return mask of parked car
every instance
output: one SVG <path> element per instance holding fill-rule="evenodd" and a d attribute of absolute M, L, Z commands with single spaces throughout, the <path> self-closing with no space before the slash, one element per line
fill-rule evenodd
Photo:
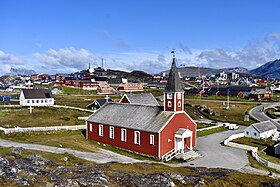
<path fill-rule="evenodd" d="M 229 124 L 227 128 L 230 130 L 235 130 L 239 129 L 239 126 L 235 124 Z"/>
<path fill-rule="evenodd" d="M 227 127 L 231 124 L 229 123 L 223 123 L 223 125 L 225 128 L 229 128 Z"/>

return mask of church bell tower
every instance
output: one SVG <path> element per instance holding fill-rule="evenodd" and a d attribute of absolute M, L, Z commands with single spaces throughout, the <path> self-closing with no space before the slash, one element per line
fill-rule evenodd
<path fill-rule="evenodd" d="M 170 53 L 172 53 L 172 63 L 171 68 L 169 72 L 169 76 L 168 79 L 164 93 L 164 110 L 167 111 L 172 111 L 174 112 L 179 111 L 183 111 L 184 109 L 184 91 L 182 88 L 181 79 L 180 79 L 176 65 L 176 61 L 175 54 L 174 50 Z"/>

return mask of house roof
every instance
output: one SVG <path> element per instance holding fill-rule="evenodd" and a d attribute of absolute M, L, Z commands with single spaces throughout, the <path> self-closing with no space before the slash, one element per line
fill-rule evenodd
<path fill-rule="evenodd" d="M 116 126 L 126 128 L 151 132 L 155 132 L 156 133 L 160 131 L 160 130 L 172 116 L 174 114 L 173 112 L 163 111 L 161 107 L 157 106 L 139 105 L 135 105 L 119 103 L 106 103 L 102 108 L 95 113 L 89 117 L 88 121 L 91 122 L 103 124 Z"/>
<path fill-rule="evenodd" d="M 53 96 L 51 92 L 51 90 L 47 89 L 22 89 L 22 91 L 24 95 L 25 99 L 36 99 L 49 98 L 53 98 Z"/>
<path fill-rule="evenodd" d="M 154 96 L 150 93 L 143 93 L 139 94 L 125 94 L 128 99 L 129 100 L 131 104 L 137 104 L 146 105 L 157 106 L 159 105 L 157 101 Z"/>
<path fill-rule="evenodd" d="M 263 122 L 258 123 L 251 125 L 260 133 L 261 133 L 272 130 L 277 129 L 277 127 L 270 121 L 265 121 Z"/>
<path fill-rule="evenodd" d="M 95 101 L 101 106 L 102 106 L 107 102 L 112 102 L 114 101 L 110 98 L 106 99 L 96 99 Z"/>
<path fill-rule="evenodd" d="M 184 92 L 182 88 L 181 80 L 180 79 L 176 65 L 175 58 L 173 58 L 173 60 L 172 65 L 170 70 L 168 79 L 165 90 L 167 92 Z"/>

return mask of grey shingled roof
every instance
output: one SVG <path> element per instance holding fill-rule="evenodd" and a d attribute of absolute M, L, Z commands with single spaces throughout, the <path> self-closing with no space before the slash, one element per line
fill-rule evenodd
<path fill-rule="evenodd" d="M 150 93 L 143 93 L 139 94 L 126 94 L 126 95 L 128 99 L 131 103 L 132 104 L 137 104 L 146 105 L 157 106 L 159 105 L 154 96 Z"/>
<path fill-rule="evenodd" d="M 25 99 L 34 99 L 49 98 L 53 98 L 53 96 L 51 92 L 51 90 L 47 89 L 22 89 L 23 93 L 25 97 Z"/>
<path fill-rule="evenodd" d="M 170 92 L 183 92 L 181 81 L 181 79 L 180 79 L 176 65 L 175 58 L 173 58 L 172 64 L 169 74 L 168 80 L 166 86 L 165 91 Z"/>
<path fill-rule="evenodd" d="M 251 125 L 260 133 L 276 129 L 278 128 L 270 121 L 265 121 L 263 122 L 258 123 Z"/>
<path fill-rule="evenodd" d="M 158 132 L 171 117 L 174 113 L 172 112 L 163 111 L 159 106 L 135 105 L 119 103 L 106 103 L 104 106 L 91 116 L 89 117 L 88 121 L 103 124 L 139 130 L 150 132 Z"/>

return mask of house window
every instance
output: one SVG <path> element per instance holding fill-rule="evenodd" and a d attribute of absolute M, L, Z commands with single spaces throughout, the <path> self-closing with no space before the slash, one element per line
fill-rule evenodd
<path fill-rule="evenodd" d="M 36 103 L 39 103 L 39 100 L 36 100 Z"/>
<path fill-rule="evenodd" d="M 43 100 L 41 100 L 41 103 L 43 103 Z"/>
<path fill-rule="evenodd" d="M 154 135 L 150 135 L 150 145 L 154 145 Z"/>
<path fill-rule="evenodd" d="M 181 99 L 181 93 L 178 94 L 178 99 Z"/>
<path fill-rule="evenodd" d="M 172 102 L 170 101 L 168 101 L 168 107 L 171 107 L 172 106 Z"/>
<path fill-rule="evenodd" d="M 103 136 L 103 125 L 99 125 L 99 136 Z"/>
<path fill-rule="evenodd" d="M 167 94 L 167 99 L 172 99 L 172 94 Z"/>
<path fill-rule="evenodd" d="M 249 135 L 249 131 L 246 131 L 246 134 Z"/>
<path fill-rule="evenodd" d="M 139 131 L 135 131 L 134 134 L 134 144 L 140 145 L 140 132 Z"/>
<path fill-rule="evenodd" d="M 32 103 L 35 103 L 34 99 L 33 101 L 32 99 Z"/>
<path fill-rule="evenodd" d="M 178 102 L 178 107 L 181 107 L 181 101 Z"/>
<path fill-rule="evenodd" d="M 47 99 L 45 99 L 45 103 L 47 103 Z"/>
<path fill-rule="evenodd" d="M 114 139 L 114 127 L 110 127 L 109 132 L 109 138 Z"/>
<path fill-rule="evenodd" d="M 121 141 L 126 142 L 126 129 L 121 129 Z"/>
<path fill-rule="evenodd" d="M 30 100 L 27 100 L 27 103 L 30 103 Z"/>
<path fill-rule="evenodd" d="M 92 132 L 93 127 L 92 129 L 92 123 L 89 124 L 90 128 L 90 132 Z"/>
<path fill-rule="evenodd" d="M 254 136 L 257 136 L 257 133 L 255 131 Z"/>

